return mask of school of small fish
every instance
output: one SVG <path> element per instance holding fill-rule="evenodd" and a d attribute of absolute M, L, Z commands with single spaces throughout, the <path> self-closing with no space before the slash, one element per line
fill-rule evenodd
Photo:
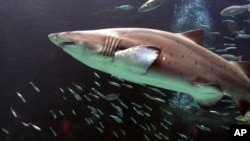
<path fill-rule="evenodd" d="M 57 121 L 65 119 L 70 116 L 76 117 L 84 117 L 82 121 L 83 127 L 87 126 L 88 130 L 94 130 L 101 135 L 108 136 L 112 136 L 113 140 L 126 138 L 127 135 L 132 133 L 127 128 L 127 124 L 142 134 L 137 136 L 147 141 L 156 140 L 165 140 L 167 141 L 174 137 L 180 140 L 188 140 L 192 139 L 192 135 L 188 132 L 181 130 L 174 133 L 170 132 L 173 127 L 178 126 L 178 120 L 176 120 L 176 111 L 170 108 L 179 109 L 185 111 L 185 113 L 202 115 L 201 110 L 198 105 L 194 102 L 190 96 L 179 93 L 174 94 L 172 98 L 167 95 L 163 90 L 148 86 L 139 86 L 147 89 L 139 91 L 135 94 L 133 94 L 135 90 L 134 85 L 130 84 L 126 81 L 110 77 L 110 79 L 107 84 L 112 87 L 119 88 L 125 88 L 128 90 L 132 90 L 130 95 L 134 95 L 138 98 L 133 98 L 131 102 L 123 98 L 128 95 L 125 93 L 102 93 L 100 90 L 103 85 L 96 85 L 101 78 L 100 74 L 93 72 L 95 80 L 89 92 L 85 92 L 85 87 L 81 84 L 72 83 L 68 86 L 64 87 L 60 87 L 57 91 L 63 101 L 76 101 L 82 109 L 74 108 L 69 112 L 59 108 L 50 109 L 47 113 L 51 115 L 51 119 Z M 17 110 L 17 106 L 11 106 L 10 111 L 12 115 L 19 123 L 23 128 L 32 129 L 38 132 L 49 132 L 54 138 L 58 138 L 62 132 L 53 124 L 45 128 L 39 125 L 39 122 L 29 121 L 23 118 L 23 113 Z M 196 122 L 195 126 L 201 132 L 212 132 L 213 128 L 207 127 L 210 126 L 205 123 Z M 21 105 L 25 105 L 31 101 L 18 91 L 17 96 L 21 101 Z M 222 102 L 228 104 L 229 110 L 231 105 L 234 110 L 236 107 L 233 101 L 229 99 L 222 100 Z M 228 117 L 229 113 L 220 113 L 214 110 L 211 110 L 206 112 L 218 116 L 224 115 Z M 8 135 L 12 132 L 6 127 L 2 127 L 2 132 Z M 33 93 L 37 93 L 39 88 L 32 82 Z M 222 125 L 221 129 L 226 130 L 228 129 L 227 125 Z M 110 125 L 115 126 L 110 129 Z M 247 119 L 239 117 L 242 120 Z M 157 118 L 157 122 L 153 120 Z M 129 84 L 129 87 L 125 86 Z"/>

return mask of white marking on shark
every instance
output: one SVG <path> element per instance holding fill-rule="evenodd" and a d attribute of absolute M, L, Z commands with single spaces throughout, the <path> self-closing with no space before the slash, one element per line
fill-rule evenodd
<path fill-rule="evenodd" d="M 150 85 L 170 90 L 182 92 L 186 93 L 192 96 L 197 103 L 204 107 L 211 106 L 218 102 L 224 94 L 229 96 L 237 102 L 243 115 L 247 111 L 250 100 L 250 80 L 247 75 L 249 75 L 250 66 L 248 62 L 229 62 L 203 47 L 202 47 L 204 35 L 204 31 L 200 30 L 189 31 L 184 33 L 171 33 L 158 30 L 141 28 L 113 28 L 107 29 L 65 32 L 50 34 L 49 39 L 54 43 L 76 59 L 90 67 L 110 74 L 134 83 Z"/>

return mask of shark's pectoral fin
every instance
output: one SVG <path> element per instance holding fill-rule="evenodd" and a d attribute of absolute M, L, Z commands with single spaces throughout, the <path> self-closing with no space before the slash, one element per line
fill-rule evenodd
<path fill-rule="evenodd" d="M 156 60 L 160 53 L 160 51 L 158 48 L 151 46 L 136 46 L 127 49 L 115 52 L 115 61 L 118 66 L 138 74 L 145 74 L 154 61 Z"/>

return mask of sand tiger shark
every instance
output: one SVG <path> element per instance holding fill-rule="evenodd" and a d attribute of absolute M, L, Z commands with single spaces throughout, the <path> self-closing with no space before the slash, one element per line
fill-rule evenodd
<path fill-rule="evenodd" d="M 51 41 L 76 59 L 90 67 L 134 83 L 150 85 L 161 88 L 185 93 L 191 95 L 197 103 L 203 107 L 208 107 L 216 104 L 225 94 L 235 100 L 239 107 L 242 115 L 248 110 L 248 106 L 250 102 L 250 81 L 249 77 L 250 63 L 246 62 L 229 62 L 218 55 L 210 51 L 203 47 L 204 30 L 195 30 L 182 33 L 172 33 L 159 30 L 142 28 L 112 28 L 108 29 L 63 32 L 50 34 L 48 36 Z"/>

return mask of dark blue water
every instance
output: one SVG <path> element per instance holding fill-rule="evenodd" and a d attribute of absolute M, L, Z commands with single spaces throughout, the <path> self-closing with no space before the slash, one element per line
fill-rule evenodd
<path fill-rule="evenodd" d="M 204 29 L 206 33 L 215 31 L 222 33 L 215 37 L 206 35 L 206 47 L 222 48 L 226 40 L 222 36 L 232 36 L 225 24 L 220 21 L 224 19 L 232 19 L 237 22 L 240 30 L 245 29 L 246 34 L 250 34 L 250 24 L 241 21 L 250 18 L 249 12 L 233 17 L 223 17 L 219 14 L 221 10 L 230 5 L 244 5 L 250 3 L 245 0 L 225 0 L 221 1 L 207 0 L 200 2 L 196 0 L 169 0 L 160 7 L 147 13 L 138 13 L 137 9 L 146 0 L 76 0 L 72 1 L 66 0 L 0 0 L 0 116 L 0 141 L 58 140 L 62 141 L 99 140 L 148 140 L 161 140 L 156 136 L 160 133 L 165 135 L 171 140 L 229 140 L 229 131 L 221 127 L 237 123 L 234 118 L 239 115 L 237 108 L 229 109 L 223 108 L 230 105 L 220 102 L 211 109 L 225 114 L 218 116 L 198 107 L 193 101 L 179 95 L 175 98 L 171 91 L 162 90 L 167 96 L 160 95 L 146 87 L 118 80 L 84 65 L 74 59 L 54 45 L 49 41 L 47 35 L 54 32 L 95 29 L 117 27 L 138 27 L 151 28 L 173 32 L 180 32 L 197 28 L 202 24 L 208 25 L 210 29 Z M 96 99 L 88 95 L 93 87 L 105 94 L 114 93 L 119 94 L 121 100 L 128 105 L 129 109 L 122 107 L 118 101 L 112 102 L 123 109 L 122 123 L 115 122 L 109 115 L 115 115 L 116 112 L 109 102 L 101 99 Z M 233 42 L 237 44 L 237 49 L 226 53 L 244 56 L 243 60 L 249 61 L 249 47 L 250 39 L 239 39 Z M 144 107 L 144 111 L 150 112 L 150 117 L 137 115 L 132 102 L 140 105 L 147 104 L 154 110 L 151 111 Z M 58 88 L 62 88 L 67 92 L 67 87 L 75 90 L 82 97 L 83 101 L 78 101 L 68 92 L 64 95 Z M 155 102 L 145 99 L 144 92 L 152 94 L 165 100 L 165 103 Z M 88 106 L 101 109 L 104 114 L 101 118 L 97 118 L 89 111 Z M 113 6 L 128 4 L 132 5 L 136 8 L 130 11 L 115 10 Z M 125 83 L 134 86 L 130 89 L 124 85 L 118 87 L 111 85 L 107 81 L 113 81 L 121 84 Z M 183 6 L 198 2 L 198 9 L 191 8 L 182 11 Z M 197 128 L 196 124 L 208 126 L 212 131 L 205 131 Z M 167 130 L 161 124 L 165 118 L 171 122 Z M 26 100 L 24 104 L 17 95 L 17 91 L 21 93 Z M 93 124 L 88 124 L 84 118 L 93 118 Z M 101 128 L 100 122 L 104 127 L 104 133 L 99 132 L 96 127 Z M 29 82 L 33 82 L 41 92 L 36 91 Z M 78 90 L 72 83 L 79 85 L 83 88 L 83 91 Z M 84 95 L 91 97 L 92 101 L 84 100 Z M 54 111 L 58 118 L 53 118 L 50 110 Z M 130 117 L 135 117 L 138 123 L 134 124 Z M 170 111 L 173 115 L 165 114 L 163 109 Z M 96 72 L 102 77 L 98 79 L 92 71 Z M 16 118 L 11 111 L 11 106 L 17 114 Z M 181 18 L 188 18 L 181 22 L 176 22 Z M 30 123 L 27 128 L 22 122 Z M 94 81 L 100 83 L 100 87 L 95 85 Z M 52 133 L 50 126 L 55 131 L 56 136 Z M 31 125 L 37 125 L 41 130 L 37 129 Z M 73 108 L 77 115 L 71 112 Z M 171 100 L 176 103 L 171 105 Z M 180 136 L 184 134 L 187 138 Z M 6 129 L 8 133 L 2 130 Z M 63 112 L 62 116 L 59 111 Z"/>

